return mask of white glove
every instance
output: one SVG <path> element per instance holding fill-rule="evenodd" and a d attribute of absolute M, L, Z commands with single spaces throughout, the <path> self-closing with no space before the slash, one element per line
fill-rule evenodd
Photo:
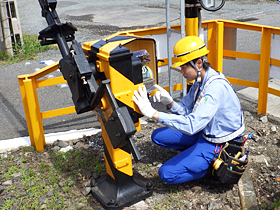
<path fill-rule="evenodd" d="M 156 84 L 153 86 L 159 90 L 154 94 L 153 98 L 154 102 L 160 102 L 165 105 L 171 104 L 173 100 L 172 98 L 167 91 L 160 86 Z"/>
<path fill-rule="evenodd" d="M 140 87 L 138 88 L 139 94 L 135 89 L 134 93 L 133 100 L 137 105 L 142 113 L 144 115 L 150 118 L 152 118 L 154 114 L 155 114 L 157 110 L 156 110 L 152 107 L 147 94 L 146 88 L 144 85 L 143 89 Z"/>

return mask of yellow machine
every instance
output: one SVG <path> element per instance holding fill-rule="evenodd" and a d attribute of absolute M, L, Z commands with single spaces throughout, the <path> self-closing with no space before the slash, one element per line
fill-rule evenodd
<path fill-rule="evenodd" d="M 154 75 L 158 75 L 156 71 L 150 73 L 151 69 L 157 70 L 157 66 L 155 50 L 155 41 L 152 39 L 127 35 L 129 36 L 120 36 L 110 37 L 105 40 L 84 43 L 83 48 L 91 62 L 95 65 L 91 68 L 95 69 L 95 78 L 100 78 L 96 81 L 102 87 L 107 85 L 106 90 L 94 112 L 98 115 L 98 119 L 101 123 L 102 135 L 105 145 L 104 157 L 106 164 L 107 175 L 98 180 L 96 185 L 92 189 L 92 193 L 97 200 L 106 208 L 123 206 L 129 203 L 138 201 L 152 194 L 152 185 L 148 182 L 135 171 L 132 170 L 132 158 L 130 153 L 133 154 L 135 161 L 140 161 L 140 156 L 133 142 L 132 136 L 140 127 L 139 117 L 141 117 L 140 112 L 132 100 L 133 95 L 135 90 L 144 83 L 147 87 L 151 87 L 157 79 Z"/>
<path fill-rule="evenodd" d="M 102 135 L 104 142 L 104 156 L 107 174 L 96 181 L 96 185 L 92 187 L 92 194 L 101 204 L 106 209 L 112 209 L 121 208 L 132 204 L 152 195 L 153 185 L 138 173 L 132 169 L 132 154 L 136 162 L 140 160 L 140 155 L 131 136 L 140 128 L 139 118 L 143 116 L 132 99 L 134 92 L 140 86 L 146 85 L 149 89 L 157 80 L 157 64 L 155 40 L 131 35 L 113 36 L 103 40 L 85 43 L 83 47 L 75 41 L 74 36 L 76 29 L 69 23 L 61 24 L 55 10 L 57 1 L 53 0 L 39 0 L 42 10 L 42 16 L 45 17 L 48 23 L 48 27 L 39 32 L 40 45 L 57 44 L 63 57 L 59 63 L 59 68 L 68 84 L 72 94 L 72 99 L 78 114 L 93 110 L 97 114 L 102 130 Z M 71 47 L 69 49 L 67 42 L 72 41 Z"/>
<path fill-rule="evenodd" d="M 152 92 L 153 83 L 157 83 L 157 71 L 156 44 L 154 39 L 130 34 L 122 35 L 114 35 L 105 39 L 84 43 L 83 47 L 74 39 L 74 34 L 77 29 L 70 23 L 61 23 L 55 9 L 57 4 L 57 0 L 38 0 L 42 9 L 42 15 L 48 23 L 48 27 L 39 32 L 39 37 L 42 45 L 57 44 L 61 53 L 63 58 L 59 61 L 59 68 L 68 84 L 72 94 L 72 98 L 77 114 L 93 110 L 97 114 L 102 130 L 102 135 L 104 142 L 104 156 L 107 174 L 103 177 L 99 178 L 94 186 L 92 186 L 92 194 L 101 204 L 106 209 L 119 209 L 139 201 L 152 195 L 154 186 L 132 168 L 132 154 L 136 162 L 140 160 L 140 155 L 133 141 L 132 136 L 140 127 L 139 119 L 142 115 L 137 106 L 132 100 L 134 92 L 140 86 L 146 85 L 148 91 Z M 203 8 L 203 0 L 186 0 L 186 27 L 187 35 L 197 35 L 198 28 L 198 14 L 200 10 L 200 1 Z M 71 47 L 68 46 L 67 42 L 72 42 Z"/>

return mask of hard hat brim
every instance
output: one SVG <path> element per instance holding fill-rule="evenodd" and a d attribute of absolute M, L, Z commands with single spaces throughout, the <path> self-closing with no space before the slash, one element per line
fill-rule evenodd
<path fill-rule="evenodd" d="M 175 63 L 170 67 L 174 68 L 179 67 L 185 64 L 186 63 L 188 62 L 177 62 Z"/>

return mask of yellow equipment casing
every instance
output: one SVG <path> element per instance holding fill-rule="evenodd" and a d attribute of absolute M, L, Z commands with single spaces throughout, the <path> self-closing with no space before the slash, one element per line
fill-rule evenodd
<path fill-rule="evenodd" d="M 91 57 L 96 60 L 96 69 L 98 73 L 103 73 L 106 79 L 110 79 L 110 87 L 115 98 L 120 106 L 127 106 L 132 117 L 136 130 L 141 130 L 139 119 L 141 113 L 139 110 L 137 105 L 132 100 L 135 90 L 138 91 L 138 87 L 143 85 L 142 66 L 148 66 L 152 71 L 152 76 L 155 82 L 157 81 L 157 65 L 155 39 L 136 36 L 117 36 L 108 37 L 106 40 L 102 40 L 87 42 L 83 44 L 83 49 L 91 62 Z M 132 177 L 132 163 L 127 156 L 126 152 L 122 152 L 119 148 L 114 148 L 107 132 L 101 118 L 99 120 L 103 128 L 102 131 L 103 138 L 115 168 Z M 99 106 L 102 111 L 106 122 L 112 114 L 112 110 L 110 104 L 106 95 L 104 95 Z M 149 56 L 148 59 L 142 59 L 134 55 L 134 53 L 142 50 L 145 50 Z M 106 163 L 107 173 L 113 178 L 115 178 L 108 163 Z M 125 160 L 119 160 L 121 156 Z M 97 78 L 97 83 L 99 82 Z"/>
<path fill-rule="evenodd" d="M 142 70 L 142 66 L 145 65 L 152 69 L 154 82 L 157 83 L 157 71 L 156 46 L 154 39 L 137 36 L 134 35 L 122 36 L 117 35 L 109 37 L 105 40 L 86 42 L 83 44 L 83 48 L 86 54 L 86 55 L 95 54 L 97 58 L 96 63 L 96 68 L 98 72 L 104 72 L 106 79 L 110 79 L 110 86 L 113 94 L 118 101 L 140 114 L 141 114 L 137 106 L 132 99 L 135 90 L 138 90 L 138 86 L 143 86 Z M 139 66 L 140 59 L 133 58 L 133 53 L 141 50 L 146 50 L 150 56 L 149 60 L 143 61 Z M 135 122 L 138 131 L 140 129 L 139 122 Z M 108 107 L 104 104 L 103 108 L 105 111 Z"/>

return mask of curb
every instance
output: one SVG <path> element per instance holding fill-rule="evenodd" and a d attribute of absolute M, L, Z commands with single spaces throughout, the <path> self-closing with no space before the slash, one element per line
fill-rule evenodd
<path fill-rule="evenodd" d="M 245 170 L 245 171 L 238 183 L 240 200 L 242 209 L 245 210 L 259 210 L 257 199 L 253 185 L 253 183 L 250 170 Z"/>
<path fill-rule="evenodd" d="M 84 135 L 88 136 L 93 135 L 101 131 L 101 129 L 91 128 L 87 129 L 77 130 L 69 130 L 71 131 L 53 133 L 45 134 L 45 140 L 46 144 L 52 144 L 54 141 L 59 140 L 68 141 L 74 139 L 82 138 Z M 25 137 L 21 137 L 12 139 L 0 140 L 0 153 L 16 149 L 22 146 L 31 146 L 31 142 L 29 136 Z"/>

